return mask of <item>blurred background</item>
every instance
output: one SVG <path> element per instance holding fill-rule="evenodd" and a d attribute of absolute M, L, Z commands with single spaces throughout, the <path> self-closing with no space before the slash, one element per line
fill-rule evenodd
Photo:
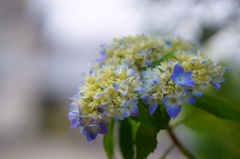
<path fill-rule="evenodd" d="M 208 89 L 211 93 L 228 99 L 236 106 L 236 110 L 240 111 L 240 86 L 239 82 L 240 76 L 240 2 L 236 0 L 187 0 L 183 1 L 169 0 L 151 0 L 147 1 L 139 0 L 118 0 L 114 1 L 108 0 L 99 1 L 95 0 L 84 1 L 79 0 L 0 0 L 0 159 L 39 159 L 46 158 L 69 159 L 82 158 L 87 159 L 106 158 L 102 145 L 102 136 L 98 137 L 95 141 L 88 143 L 83 135 L 79 135 L 78 130 L 71 130 L 67 116 L 68 112 L 69 98 L 78 91 L 76 85 L 83 82 L 83 75 L 88 69 L 93 61 L 99 57 L 100 45 L 111 42 L 112 38 L 140 34 L 163 35 L 177 35 L 194 42 L 211 57 L 230 68 L 226 76 L 227 80 L 219 91 Z M 200 110 L 198 115 L 178 126 L 175 131 L 180 139 L 185 142 L 187 147 L 201 158 L 240 158 L 240 138 L 239 134 L 240 124 L 219 119 Z M 158 149 L 148 158 L 159 158 L 171 143 L 165 132 L 161 132 L 158 139 L 159 143 Z M 168 158 L 184 158 L 184 156 L 175 148 Z M 122 158 L 117 150 L 117 158 Z"/>

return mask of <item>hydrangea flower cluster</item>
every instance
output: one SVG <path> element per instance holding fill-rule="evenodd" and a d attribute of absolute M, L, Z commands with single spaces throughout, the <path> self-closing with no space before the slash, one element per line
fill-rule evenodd
<path fill-rule="evenodd" d="M 195 103 L 195 97 L 201 97 L 204 89 L 210 82 L 216 89 L 220 89 L 221 83 L 225 81 L 223 74 L 228 69 L 216 64 L 202 53 L 197 51 L 193 44 L 180 38 L 161 38 L 152 36 L 139 35 L 135 37 L 126 37 L 119 39 L 115 39 L 112 44 L 103 46 L 101 52 L 101 57 L 97 59 L 88 75 L 86 77 L 86 81 L 83 85 L 79 86 L 79 92 L 72 97 L 72 102 L 70 105 L 70 112 L 68 116 L 71 123 L 71 128 L 80 127 L 80 132 L 86 135 L 87 141 L 90 141 L 96 138 L 98 134 L 105 134 L 108 132 L 106 128 L 111 118 L 115 120 L 122 120 L 131 116 L 138 116 L 138 101 L 141 100 L 144 104 L 148 105 L 149 113 L 152 115 L 159 105 L 164 105 L 168 115 L 172 118 L 176 118 L 180 112 L 184 103 L 191 104 Z M 155 61 L 169 54 L 173 52 L 173 56 L 162 61 L 156 64 Z"/>

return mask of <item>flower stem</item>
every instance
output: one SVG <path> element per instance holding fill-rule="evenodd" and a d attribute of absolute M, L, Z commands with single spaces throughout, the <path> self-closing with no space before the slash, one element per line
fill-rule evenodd
<path fill-rule="evenodd" d="M 165 152 L 162 156 L 162 157 L 159 158 L 161 159 L 165 159 L 166 157 L 169 153 L 174 147 L 176 145 L 172 144 Z"/>
<path fill-rule="evenodd" d="M 173 132 L 170 126 L 168 126 L 167 129 L 167 131 L 169 135 L 175 146 L 177 146 L 180 151 L 189 159 L 196 159 L 196 157 L 187 149 L 182 145 Z"/>

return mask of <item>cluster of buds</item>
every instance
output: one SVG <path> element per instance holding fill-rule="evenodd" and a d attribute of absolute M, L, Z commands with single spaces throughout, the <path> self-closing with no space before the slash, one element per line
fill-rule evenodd
<path fill-rule="evenodd" d="M 195 97 L 201 97 L 204 89 L 210 82 L 216 89 L 220 89 L 221 83 L 225 80 L 223 76 L 226 68 L 216 64 L 202 53 L 197 51 L 193 44 L 180 38 L 163 38 L 152 36 L 139 35 L 135 37 L 126 37 L 119 39 L 114 39 L 112 44 L 102 46 L 101 57 L 96 60 L 86 77 L 85 83 L 78 87 L 79 92 L 71 98 L 70 111 L 68 116 L 71 123 L 71 128 L 80 127 L 80 132 L 86 135 L 87 141 L 90 141 L 96 138 L 98 134 L 108 134 L 107 127 L 111 117 L 115 120 L 122 120 L 131 116 L 139 116 L 138 105 L 139 100 L 148 106 L 149 113 L 152 115 L 158 107 L 163 104 L 170 118 L 176 118 L 180 112 L 183 104 L 195 104 Z"/>

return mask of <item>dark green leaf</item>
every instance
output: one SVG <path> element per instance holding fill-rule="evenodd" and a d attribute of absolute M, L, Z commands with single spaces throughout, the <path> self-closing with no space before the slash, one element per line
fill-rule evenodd
<path fill-rule="evenodd" d="M 131 119 L 124 119 L 124 120 L 120 122 L 120 148 L 124 159 L 133 159 L 134 157 L 134 146 L 133 137 L 132 126 L 129 120 Z"/>
<path fill-rule="evenodd" d="M 150 115 L 148 108 L 149 106 L 142 103 L 143 102 L 139 99 L 138 103 L 139 115 L 136 117 L 131 117 L 136 121 L 154 128 L 165 129 L 167 126 L 170 120 L 170 118 L 166 111 L 164 106 L 159 104 L 156 110 L 153 115 Z"/>
<path fill-rule="evenodd" d="M 136 159 L 142 159 L 147 158 L 147 156 L 155 150 L 157 146 L 157 135 L 160 130 L 159 128 L 153 128 L 143 124 L 140 124 L 140 126 L 137 132 L 135 140 L 136 144 Z"/>
<path fill-rule="evenodd" d="M 114 120 L 111 120 L 110 124 L 108 126 L 108 133 L 104 135 L 103 140 L 103 145 L 106 153 L 108 157 L 108 159 L 113 159 L 114 153 Z"/>
<path fill-rule="evenodd" d="M 195 106 L 204 110 L 216 116 L 221 118 L 235 121 L 240 122 L 240 112 L 236 109 L 232 105 L 231 103 L 227 101 L 222 98 L 218 98 L 213 96 L 205 95 L 204 94 L 201 98 L 197 98 L 197 100 L 196 104 L 194 104 Z"/>

